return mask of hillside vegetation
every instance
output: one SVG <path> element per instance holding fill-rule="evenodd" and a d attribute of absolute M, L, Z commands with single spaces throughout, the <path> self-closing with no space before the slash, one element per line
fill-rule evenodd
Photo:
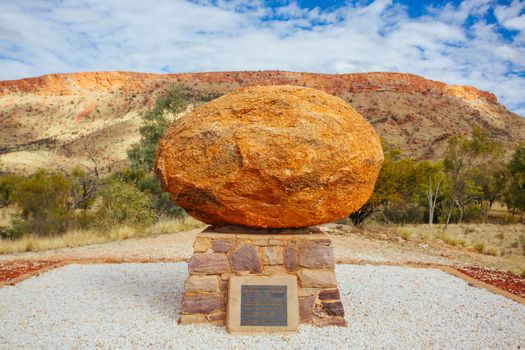
<path fill-rule="evenodd" d="M 454 86 L 408 74 L 392 73 L 324 74 L 271 71 L 254 72 L 225 72 L 174 74 L 166 75 L 120 72 L 61 74 L 11 81 L 0 82 L 0 170 L 29 174 L 41 168 L 70 168 L 80 164 L 87 167 L 91 163 L 85 148 L 90 148 L 102 166 L 120 167 L 128 164 L 126 150 L 140 139 L 139 129 L 143 122 L 141 113 L 154 105 L 156 99 L 173 83 L 182 83 L 186 86 L 184 94 L 190 108 L 247 85 L 289 84 L 317 88 L 344 99 L 370 122 L 387 144 L 414 159 L 437 159 L 444 156 L 448 138 L 456 134 L 469 135 L 476 126 L 487 130 L 502 143 L 508 154 L 525 136 L 525 120 L 509 111 L 497 101 L 495 96 L 472 87 Z"/>

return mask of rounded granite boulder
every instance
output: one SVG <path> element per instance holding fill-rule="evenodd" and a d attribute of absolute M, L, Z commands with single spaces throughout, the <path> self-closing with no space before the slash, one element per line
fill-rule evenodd
<path fill-rule="evenodd" d="M 302 227 L 334 221 L 343 218 L 360 208 L 370 196 L 383 161 L 383 155 L 380 140 L 371 125 L 341 99 L 315 89 L 292 86 L 252 86 L 230 93 L 198 107 L 188 114 L 176 120 L 164 134 L 158 147 L 155 168 L 164 190 L 171 193 L 173 201 L 197 219 L 209 224 L 231 224 L 264 228 L 285 228 Z"/>

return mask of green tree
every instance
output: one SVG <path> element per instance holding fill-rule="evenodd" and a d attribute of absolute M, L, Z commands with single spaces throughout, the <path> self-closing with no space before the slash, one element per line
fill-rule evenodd
<path fill-rule="evenodd" d="M 161 136 L 169 125 L 171 121 L 168 117 L 169 114 L 176 115 L 184 111 L 187 106 L 183 94 L 183 85 L 174 85 L 167 90 L 166 94 L 160 97 L 156 102 L 155 106 L 142 114 L 142 118 L 144 123 L 139 130 L 141 137 L 140 141 L 129 149 L 128 154 L 128 159 L 130 160 L 132 168 L 137 169 L 142 169 L 150 172 L 153 168 L 156 152 Z"/>
<path fill-rule="evenodd" d="M 435 163 L 428 161 L 422 161 L 417 166 L 416 171 L 420 179 L 421 191 L 425 196 L 426 201 L 428 208 L 428 224 L 431 225 L 433 224 L 437 206 L 438 204 L 438 200 L 442 194 L 442 188 L 445 177 L 443 170 L 443 165 L 441 162 Z"/>
<path fill-rule="evenodd" d="M 179 216 L 184 214 L 183 210 L 171 201 L 169 194 L 162 192 L 161 188 L 153 169 L 157 147 L 162 135 L 171 122 L 170 116 L 176 115 L 182 112 L 186 109 L 186 102 L 183 94 L 184 88 L 182 85 L 175 85 L 168 89 L 165 95 L 161 96 L 156 102 L 155 106 L 142 114 L 144 125 L 139 129 L 141 137 L 139 142 L 131 147 L 127 154 L 131 164 L 131 168 L 123 170 L 118 175 L 120 179 L 133 183 L 138 188 L 149 195 L 154 208 L 158 216 Z"/>
<path fill-rule="evenodd" d="M 63 232 L 68 228 L 72 220 L 72 216 L 67 204 L 70 193 L 70 184 L 67 178 L 63 175 L 59 173 L 53 173 L 42 170 L 17 182 L 14 191 L 11 196 L 12 202 L 18 206 L 21 210 L 21 216 L 25 223 L 27 230 L 39 235 Z"/>
<path fill-rule="evenodd" d="M 106 182 L 102 178 L 102 174 L 105 170 L 100 168 L 97 154 L 96 139 L 92 136 L 88 136 L 83 141 L 81 145 L 83 149 L 84 156 L 92 163 L 88 166 L 80 166 L 78 165 L 70 169 L 61 169 L 61 172 L 67 177 L 71 184 L 70 193 L 70 198 L 68 204 L 71 210 L 82 209 L 87 209 L 93 204 L 94 200 L 97 195 L 100 188 L 104 186 Z M 108 165 L 106 170 L 111 171 L 112 165 Z"/>
<path fill-rule="evenodd" d="M 508 186 L 508 182 L 509 178 L 508 173 L 507 164 L 501 159 L 494 159 L 478 166 L 473 169 L 472 180 L 477 190 L 480 209 L 483 222 L 486 223 L 488 218 L 488 214 L 494 203 L 501 198 L 502 198 Z"/>
<path fill-rule="evenodd" d="M 23 177 L 15 175 L 7 174 L 2 174 L 0 177 L 0 208 L 3 208 L 13 204 L 13 195 L 15 191 L 17 183 L 23 179 Z M 16 238 L 22 235 L 26 229 L 24 221 L 19 218 L 16 218 L 11 220 L 10 226 L 0 226 L 0 237 L 9 238 Z"/>
<path fill-rule="evenodd" d="M 473 197 L 471 195 L 475 189 L 471 181 L 472 169 L 483 160 L 486 161 L 494 158 L 499 152 L 501 148 L 499 143 L 485 131 L 479 128 L 475 128 L 469 139 L 462 136 L 454 136 L 449 139 L 447 153 L 444 162 L 444 166 L 450 189 L 450 195 L 448 199 L 448 208 L 444 230 L 446 229 L 450 221 L 455 206 L 458 205 L 460 209 L 460 222 L 464 212 L 465 206 Z"/>
<path fill-rule="evenodd" d="M 150 224 L 156 220 L 156 216 L 154 211 L 151 207 L 149 197 L 131 184 L 118 180 L 112 180 L 101 192 L 101 203 L 97 210 L 96 215 L 98 219 L 98 224 L 102 226 L 108 226 L 126 224 L 134 226 L 142 226 Z"/>
<path fill-rule="evenodd" d="M 0 208 L 6 207 L 12 203 L 12 197 L 15 191 L 16 184 L 24 178 L 20 176 L 8 174 L 0 175 Z"/>
<path fill-rule="evenodd" d="M 68 206 L 71 210 L 82 209 L 88 209 L 93 203 L 97 195 L 99 190 L 105 183 L 100 177 L 99 171 L 96 167 L 92 170 L 87 170 L 80 166 L 75 166 L 69 171 L 62 171 L 70 183 L 70 195 L 68 201 Z"/>
<path fill-rule="evenodd" d="M 508 165 L 508 171 L 510 179 L 509 183 L 509 187 L 505 197 L 507 205 L 513 216 L 517 210 L 525 210 L 525 141 L 516 146 L 514 153 Z"/>
<path fill-rule="evenodd" d="M 369 200 L 357 211 L 351 214 L 350 218 L 355 225 L 359 224 L 375 211 L 381 207 L 386 220 L 391 221 L 406 221 L 411 211 L 413 212 L 415 197 L 420 186 L 422 179 L 416 170 L 416 163 L 411 159 L 403 157 L 401 152 L 383 143 L 384 155 L 384 161 L 377 180 L 374 191 Z"/>

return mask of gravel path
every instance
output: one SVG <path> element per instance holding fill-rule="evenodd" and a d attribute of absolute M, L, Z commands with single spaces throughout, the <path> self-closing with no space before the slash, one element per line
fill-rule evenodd
<path fill-rule="evenodd" d="M 169 234 L 152 237 L 119 241 L 72 248 L 65 248 L 39 252 L 28 252 L 13 254 L 0 255 L 0 264 L 16 260 L 33 260 L 37 259 L 72 260 L 107 259 L 133 261 L 156 259 L 160 260 L 189 259 L 193 253 L 192 245 L 197 235 L 203 229 L 197 229 L 189 231 Z M 404 247 L 392 242 L 364 238 L 356 234 L 331 235 L 337 260 L 344 262 L 362 260 L 370 262 L 386 262 L 393 263 L 416 262 L 442 264 L 451 264 L 450 260 L 423 250 L 412 247 Z"/>
<path fill-rule="evenodd" d="M 348 328 L 301 326 L 298 334 L 287 336 L 275 335 L 231 336 L 221 327 L 199 325 L 183 326 L 176 324 L 187 267 L 185 263 L 153 263 L 141 264 L 69 265 L 26 280 L 16 285 L 0 288 L 0 349 L 88 348 L 92 349 L 123 348 L 226 349 L 304 349 L 395 348 L 512 349 L 525 348 L 525 306 L 479 288 L 471 287 L 463 281 L 438 270 L 383 266 L 338 265 L 336 269 L 347 314 Z"/>
<path fill-rule="evenodd" d="M 160 235 L 154 237 L 129 239 L 101 244 L 96 244 L 71 248 L 64 248 L 38 252 L 27 252 L 21 253 L 0 255 L 0 262 L 22 259 L 32 260 L 37 259 L 99 259 L 109 258 L 117 260 L 122 259 L 189 259 L 193 253 L 192 245 L 198 232 L 202 231 L 202 229 L 194 229 L 194 230 L 177 233 Z"/>

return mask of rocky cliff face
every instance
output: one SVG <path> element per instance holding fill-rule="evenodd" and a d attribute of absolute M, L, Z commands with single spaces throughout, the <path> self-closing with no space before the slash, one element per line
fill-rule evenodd
<path fill-rule="evenodd" d="M 525 119 L 510 112 L 490 93 L 471 87 L 450 85 L 409 74 L 389 73 L 329 74 L 301 73 L 277 71 L 258 71 L 254 72 L 223 72 L 170 74 L 164 75 L 127 72 L 108 72 L 57 74 L 19 80 L 0 82 L 0 166 L 3 170 L 25 172 L 46 166 L 68 166 L 78 163 L 86 163 L 88 154 L 96 154 L 102 163 L 115 165 L 125 161 L 127 148 L 139 139 L 138 128 L 142 122 L 138 113 L 153 104 L 157 96 L 173 83 L 181 83 L 185 85 L 189 101 L 194 105 L 202 103 L 247 85 L 292 85 L 312 87 L 343 98 L 373 124 L 379 135 L 389 143 L 415 158 L 439 158 L 445 150 L 447 138 L 456 133 L 468 134 L 475 125 L 488 129 L 510 149 L 525 136 Z"/>
<path fill-rule="evenodd" d="M 274 71 L 249 72 L 235 72 L 187 73 L 165 75 L 129 72 L 104 72 L 61 74 L 52 74 L 34 78 L 6 81 L 0 81 L 0 96 L 16 93 L 32 93 L 42 95 L 72 95 L 88 91 L 93 92 L 106 92 L 114 90 L 142 92 L 150 86 L 152 81 L 161 81 L 170 80 L 189 83 L 209 84 L 270 85 L 279 85 L 288 84 L 292 82 L 296 85 L 307 86 L 326 91 L 334 95 L 348 93 L 383 92 L 387 91 L 399 93 L 417 93 L 425 95 L 452 96 L 468 100 L 480 99 L 490 103 L 497 103 L 496 95 L 467 86 L 449 85 L 444 83 L 430 80 L 412 74 L 394 73 L 386 73 L 326 74 L 288 72 Z"/>

